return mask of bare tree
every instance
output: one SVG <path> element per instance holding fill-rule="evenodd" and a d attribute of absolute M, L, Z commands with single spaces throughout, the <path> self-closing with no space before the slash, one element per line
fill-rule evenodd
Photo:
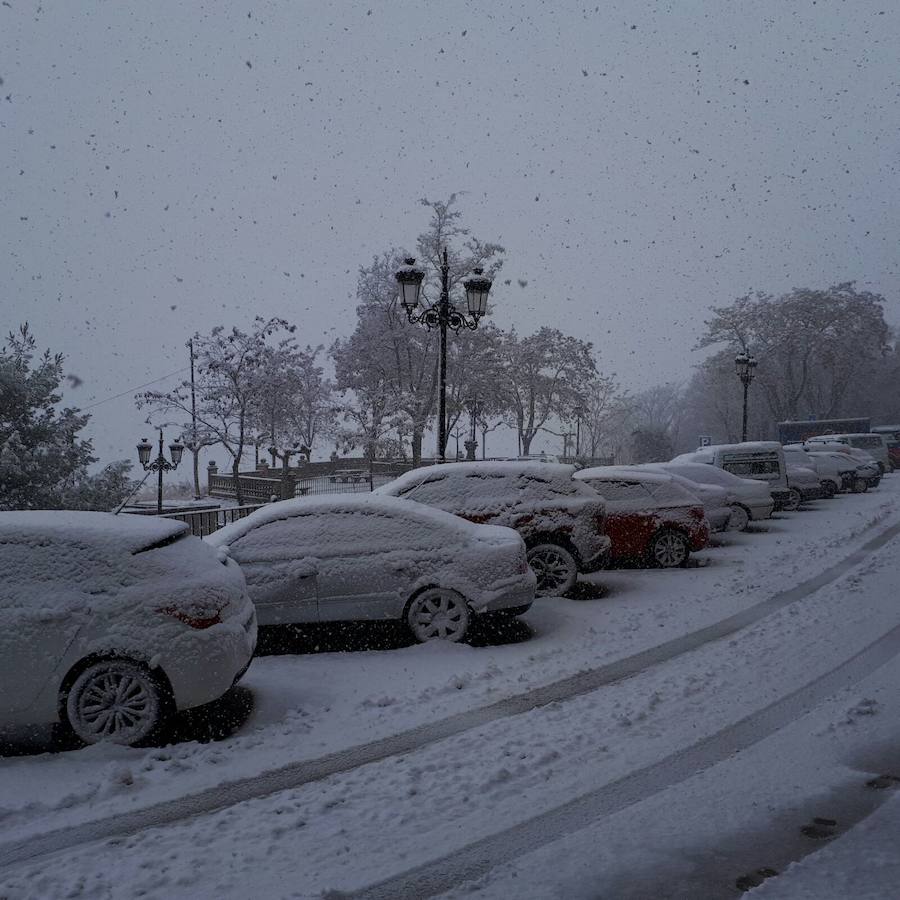
<path fill-rule="evenodd" d="M 715 308 L 699 347 L 706 347 L 724 343 L 731 354 L 740 351 L 751 352 L 760 360 L 753 389 L 765 398 L 773 421 L 810 417 L 829 418 L 849 412 L 846 401 L 860 382 L 867 378 L 888 347 L 889 330 L 884 320 L 882 296 L 866 291 L 857 291 L 849 281 L 824 290 L 797 289 L 779 297 L 759 293 L 742 297 L 729 306 Z"/>
<path fill-rule="evenodd" d="M 501 347 L 503 367 L 502 383 L 505 400 L 509 411 L 509 425 L 517 430 L 520 453 L 528 455 L 533 438 L 551 417 L 569 417 L 583 395 L 584 387 L 598 377 L 590 343 L 564 334 L 557 329 L 545 327 L 533 335 L 520 339 L 514 331 L 506 334 Z"/>
<path fill-rule="evenodd" d="M 204 439 L 222 445 L 231 457 L 236 498 L 241 506 L 244 502 L 239 476 L 241 457 L 253 440 L 252 415 L 269 383 L 266 363 L 271 357 L 269 340 L 280 331 L 294 331 L 285 320 L 277 318 L 266 320 L 256 316 L 253 327 L 248 333 L 233 327 L 229 332 L 222 326 L 215 327 L 208 336 L 195 335 L 193 339 L 197 365 L 197 425 Z M 156 412 L 175 412 L 191 415 L 191 383 L 185 380 L 170 392 L 149 391 L 136 396 L 138 407 L 148 406 Z"/>

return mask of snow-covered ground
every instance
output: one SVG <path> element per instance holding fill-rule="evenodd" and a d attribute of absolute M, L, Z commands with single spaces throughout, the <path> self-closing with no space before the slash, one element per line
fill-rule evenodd
<path fill-rule="evenodd" d="M 766 522 L 753 533 L 723 536 L 698 558 L 699 567 L 674 571 L 621 570 L 592 577 L 607 592 L 586 600 L 543 599 L 523 618 L 534 634 L 526 640 L 491 646 L 427 645 L 259 657 L 242 683 L 254 698 L 251 715 L 225 740 L 140 750 L 102 746 L 52 755 L 19 741 L 20 755 L 0 758 L 0 897 L 317 897 L 330 890 L 388 897 L 435 895 L 502 897 L 735 897 L 734 879 L 763 866 L 779 870 L 817 846 L 798 830 L 814 814 L 838 819 L 839 832 L 891 792 L 866 789 L 863 782 L 884 770 L 900 775 L 900 701 L 894 699 L 900 646 L 897 551 L 900 546 L 900 476 L 892 476 L 872 493 L 839 497 Z M 813 857 L 783 879 L 802 884 Z M 780 896 L 777 877 L 758 890 L 761 896 Z"/>

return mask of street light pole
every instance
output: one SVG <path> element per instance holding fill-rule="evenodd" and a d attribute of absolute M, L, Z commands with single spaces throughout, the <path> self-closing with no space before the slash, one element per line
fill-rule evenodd
<path fill-rule="evenodd" d="M 446 462 L 447 425 L 446 408 L 447 337 L 448 328 L 456 333 L 464 328 L 477 329 L 480 318 L 486 313 L 487 299 L 492 283 L 491 279 L 484 276 L 482 268 L 475 268 L 472 275 L 464 281 L 469 317 L 450 303 L 449 282 L 450 268 L 446 246 L 442 253 L 441 276 L 441 290 L 438 302 L 418 313 L 419 299 L 425 272 L 415 267 L 415 258 L 407 258 L 404 265 L 395 274 L 400 290 L 400 301 L 405 310 L 410 323 L 422 323 L 428 329 L 438 328 L 439 334 L 439 398 L 438 421 L 438 455 L 441 462 Z"/>
<path fill-rule="evenodd" d="M 742 352 L 735 357 L 735 364 L 736 372 L 743 386 L 742 431 L 742 442 L 747 442 L 748 414 L 748 395 L 749 387 L 755 376 L 755 372 L 758 362 L 754 357 L 749 355 L 745 352 Z"/>
<path fill-rule="evenodd" d="M 449 289 L 449 267 L 447 250 L 445 246 L 441 271 L 441 290 L 438 315 L 439 321 L 439 352 L 440 356 L 439 371 L 439 427 L 438 431 L 439 449 L 439 457 L 441 461 L 445 462 L 445 446 L 447 441 L 446 396 L 447 344 L 447 331 L 450 312 Z"/>
<path fill-rule="evenodd" d="M 478 401 L 477 396 L 473 396 L 466 399 L 465 403 L 468 407 L 470 416 L 470 422 L 469 437 L 464 443 L 467 461 L 474 461 L 476 458 L 477 439 L 476 441 L 476 421 L 478 409 Z"/>
<path fill-rule="evenodd" d="M 179 440 L 175 439 L 169 447 L 171 463 L 164 457 L 163 429 L 159 428 L 158 453 L 156 459 L 151 461 L 152 444 L 144 437 L 137 446 L 139 461 L 146 472 L 154 471 L 158 473 L 157 508 L 157 514 L 161 516 L 163 505 L 163 472 L 176 470 L 182 458 L 184 447 Z"/>
<path fill-rule="evenodd" d="M 576 416 L 576 435 L 575 456 L 580 457 L 580 442 L 581 422 L 584 411 L 584 407 L 579 404 L 573 408 Z"/>

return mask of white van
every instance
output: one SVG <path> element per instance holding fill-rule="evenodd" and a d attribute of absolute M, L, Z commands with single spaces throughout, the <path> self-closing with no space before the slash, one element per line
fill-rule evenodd
<path fill-rule="evenodd" d="M 701 447 L 695 452 L 676 456 L 671 462 L 690 462 L 710 464 L 743 478 L 747 478 L 767 482 L 776 510 L 799 506 L 799 493 L 791 490 L 788 484 L 786 465 L 782 445 L 774 441 L 759 441 Z"/>
<path fill-rule="evenodd" d="M 806 440 L 807 445 L 833 442 L 845 444 L 855 448 L 863 450 L 871 455 L 879 465 L 879 470 L 882 475 L 891 468 L 887 439 L 885 435 L 877 433 L 856 433 L 854 434 L 828 434 L 811 437 Z"/>

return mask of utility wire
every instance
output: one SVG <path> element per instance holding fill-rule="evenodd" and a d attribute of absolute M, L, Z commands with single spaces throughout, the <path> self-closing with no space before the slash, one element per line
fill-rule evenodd
<path fill-rule="evenodd" d="M 189 371 L 189 366 L 180 369 L 151 381 L 100 400 L 81 408 L 82 411 L 88 410 L 104 403 L 124 396 L 177 375 Z"/>

